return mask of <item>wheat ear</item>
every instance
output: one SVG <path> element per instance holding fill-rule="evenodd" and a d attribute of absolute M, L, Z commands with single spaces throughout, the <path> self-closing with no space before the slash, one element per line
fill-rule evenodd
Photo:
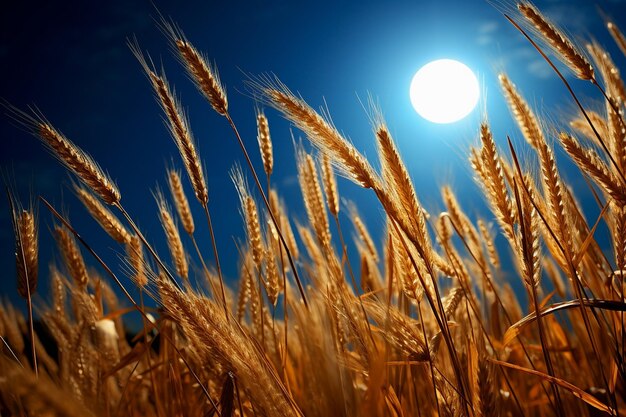
<path fill-rule="evenodd" d="M 279 222 L 280 228 L 283 232 L 285 236 L 285 240 L 293 258 L 297 260 L 299 256 L 299 252 L 293 229 L 290 222 L 288 214 L 286 211 L 284 204 L 280 199 L 275 189 L 271 189 L 270 194 L 271 210 L 275 213 L 277 221 Z"/>
<path fill-rule="evenodd" d="M 482 145 L 480 152 L 480 159 L 473 161 L 474 168 L 479 174 L 479 178 L 482 179 L 488 200 L 493 208 L 497 219 L 504 233 L 510 240 L 514 240 L 514 212 L 511 200 L 508 191 L 503 169 L 497 149 L 496 145 L 491 132 L 487 123 L 482 123 L 480 130 L 480 138 Z"/>
<path fill-rule="evenodd" d="M 609 97 L 619 98 L 623 103 L 626 99 L 626 89 L 622 80 L 619 69 L 615 64 L 608 52 L 601 47 L 598 43 L 595 41 L 587 45 L 587 49 L 594 61 L 603 79 L 606 86 L 606 92 Z M 615 104 L 615 108 L 619 108 L 619 106 Z"/>
<path fill-rule="evenodd" d="M 76 194 L 80 200 L 87 209 L 91 215 L 110 236 L 116 241 L 120 243 L 126 244 L 130 242 L 131 236 L 125 227 L 111 211 L 100 202 L 100 200 L 87 189 L 79 185 L 75 184 L 74 187 Z"/>
<path fill-rule="evenodd" d="M 272 222 L 270 220 L 267 225 L 267 236 L 266 241 L 267 241 L 265 253 L 266 267 L 266 279 L 264 280 L 264 284 L 267 294 L 269 300 L 273 306 L 276 306 L 279 293 L 280 293 L 280 282 L 276 260 L 275 247 L 277 242 L 279 245 L 277 232 L 274 227 Z"/>
<path fill-rule="evenodd" d="M 376 134 L 379 156 L 382 167 L 382 175 L 387 187 L 396 197 L 403 217 L 411 227 L 412 234 L 417 237 L 422 246 L 429 247 L 428 237 L 423 210 L 417 198 L 413 184 L 407 169 L 401 157 L 393 139 L 388 129 L 385 124 L 381 122 L 376 128 Z"/>
<path fill-rule="evenodd" d="M 44 352 L 42 358 L 47 356 L 41 346 L 37 346 L 38 339 L 34 330 L 34 325 L 32 297 L 36 290 L 38 281 L 38 232 L 36 222 L 36 216 L 31 205 L 27 210 L 21 209 L 19 204 L 15 200 L 11 191 L 7 187 L 7 192 L 11 210 L 16 242 L 16 262 L 17 290 L 19 295 L 26 300 L 28 315 L 28 320 L 31 352 L 32 356 L 32 365 L 36 376 L 38 376 L 38 366 L 37 351 Z M 4 334 L 1 328 L 0 334 Z"/>
<path fill-rule="evenodd" d="M 523 279 L 528 288 L 532 292 L 531 288 L 537 288 L 540 283 L 540 257 L 538 225 L 539 217 L 531 201 L 529 196 L 522 192 L 519 192 L 515 195 L 519 196 L 518 207 L 518 214 L 520 227 L 518 233 L 518 249 L 520 253 L 519 257 L 523 274 Z"/>
<path fill-rule="evenodd" d="M 500 259 L 495 245 L 494 238 L 491 233 L 488 226 L 483 219 L 479 219 L 478 224 L 479 230 L 488 252 L 489 260 L 491 264 L 494 268 L 499 269 L 500 267 Z"/>
<path fill-rule="evenodd" d="M 33 209 L 29 208 L 18 213 L 14 213 L 16 233 L 16 252 L 17 290 L 20 296 L 25 299 L 34 294 L 36 290 L 38 281 L 38 234 L 35 215 Z"/>
<path fill-rule="evenodd" d="M 318 239 L 324 248 L 327 248 L 330 243 L 330 234 L 329 223 L 321 187 L 319 181 L 315 160 L 300 147 L 298 148 L 297 154 L 298 176 L 308 217 L 311 225 L 312 225 Z"/>
<path fill-rule="evenodd" d="M 195 192 L 197 198 L 204 207 L 208 202 L 208 189 L 205 179 L 204 171 L 195 142 L 189 127 L 189 123 L 180 103 L 171 90 L 164 74 L 159 75 L 155 72 L 153 64 L 149 63 L 150 57 L 146 58 L 141 51 L 136 43 L 130 43 L 129 46 L 146 73 L 162 108 L 165 113 L 169 130 L 179 151 Z"/>
<path fill-rule="evenodd" d="M 587 59 L 562 32 L 553 25 L 538 9 L 528 2 L 522 2 L 517 4 L 518 9 L 524 17 L 542 36 L 557 54 L 560 60 L 564 63 L 575 73 L 577 77 L 583 80 L 594 80 L 594 72 L 593 68 Z"/>
<path fill-rule="evenodd" d="M 612 197 L 621 205 L 626 204 L 626 188 L 614 174 L 609 169 L 606 164 L 593 149 L 584 147 L 572 136 L 562 132 L 559 137 L 564 148 L 576 163 L 582 171 L 588 173 L 598 184 L 607 193 Z"/>
<path fill-rule="evenodd" d="M 65 227 L 58 225 L 55 228 L 55 235 L 59 249 L 60 249 L 67 268 L 72 278 L 80 289 L 85 289 L 89 280 L 85 263 L 79 248 L 74 238 Z"/>
<path fill-rule="evenodd" d="M 375 244 L 356 207 L 354 204 L 350 203 L 348 207 L 349 214 L 354 226 L 358 236 L 360 240 L 364 243 L 368 253 L 373 258 L 375 262 L 378 262 L 379 257 L 377 249 Z"/>
<path fill-rule="evenodd" d="M 544 141 L 544 137 L 537 118 L 521 95 L 520 95 L 515 86 L 506 75 L 502 73 L 498 77 L 511 112 L 519 126 L 525 138 L 530 145 L 536 148 L 539 142 Z"/>
<path fill-rule="evenodd" d="M 321 157 L 321 162 L 322 182 L 329 211 L 333 216 L 337 216 L 339 212 L 339 198 L 337 185 L 330 159 L 327 155 L 323 154 Z"/>
<path fill-rule="evenodd" d="M 626 38 L 616 24 L 612 22 L 608 22 L 607 27 L 611 35 L 618 46 L 622 53 L 626 56 Z"/>
<path fill-rule="evenodd" d="M 596 135 L 591 127 L 589 122 L 582 116 L 577 116 L 570 123 L 571 127 L 584 135 L 588 139 L 598 146 L 601 146 Z M 601 138 L 609 138 L 609 128 L 605 117 L 594 111 L 587 110 L 586 112 L 592 125 L 595 127 Z"/>
<path fill-rule="evenodd" d="M 548 205 L 548 214 L 552 221 L 551 226 L 556 232 L 560 242 L 562 242 L 566 257 L 570 256 L 573 254 L 571 232 L 568 226 L 569 222 L 565 212 L 565 208 L 563 200 L 562 182 L 560 178 L 552 150 L 545 141 L 538 144 L 537 152 L 538 152 L 541 170 L 541 178 Z"/>
<path fill-rule="evenodd" d="M 257 126 L 257 139 L 259 144 L 264 170 L 269 179 L 273 169 L 274 162 L 272 144 L 268 121 L 266 116 L 262 111 L 258 111 L 256 116 Z"/>
<path fill-rule="evenodd" d="M 264 256 L 264 248 L 257 206 L 255 201 L 250 195 L 246 181 L 240 168 L 236 167 L 231 173 L 231 177 L 238 193 L 240 199 L 241 207 L 245 223 L 252 256 L 254 263 L 260 271 Z"/>
<path fill-rule="evenodd" d="M 168 183 L 176 209 L 180 217 L 185 230 L 189 235 L 193 235 L 195 228 L 194 221 L 186 194 L 185 194 L 179 171 L 171 168 L 168 172 Z"/>
<path fill-rule="evenodd" d="M 72 172 L 86 185 L 91 189 L 107 204 L 112 205 L 118 203 L 121 198 L 120 193 L 112 179 L 109 177 L 91 157 L 63 135 L 42 117 L 40 116 L 36 119 L 23 113 L 18 113 L 17 116 L 22 118 L 27 125 L 31 128 L 33 132 L 44 144 L 58 160 L 62 163 Z"/>
<path fill-rule="evenodd" d="M 127 253 L 130 266 L 132 269 L 133 279 L 141 289 L 148 284 L 148 280 L 145 268 L 143 252 L 143 245 L 140 238 L 136 235 L 132 235 L 128 244 L 127 245 Z"/>
<path fill-rule="evenodd" d="M 168 22 L 162 22 L 162 26 L 166 34 L 171 41 L 174 49 L 192 81 L 209 102 L 216 112 L 221 115 L 226 116 L 228 112 L 228 102 L 225 88 L 222 85 L 217 70 L 214 65 L 210 64 L 205 56 L 198 51 L 188 40 L 179 28 Z"/>
<path fill-rule="evenodd" d="M 178 228 L 170 209 L 167 204 L 164 197 L 161 192 L 157 190 L 155 193 L 155 197 L 157 204 L 161 223 L 166 236 L 167 241 L 171 256 L 178 274 L 181 278 L 188 279 L 188 268 L 187 255 L 184 249 Z"/>
<path fill-rule="evenodd" d="M 346 140 L 328 120 L 317 113 L 303 100 L 297 97 L 285 86 L 277 80 L 273 82 L 268 80 L 257 83 L 252 83 L 253 88 L 257 89 L 268 101 L 270 105 L 277 109 L 299 129 L 304 132 L 310 141 L 324 153 L 329 155 L 339 170 L 358 184 L 365 188 L 373 188 L 376 182 L 376 175 L 367 160 L 358 152 L 350 142 Z"/>

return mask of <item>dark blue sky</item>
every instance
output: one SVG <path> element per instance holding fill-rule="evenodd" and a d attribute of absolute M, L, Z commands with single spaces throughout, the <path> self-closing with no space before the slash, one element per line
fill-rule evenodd
<path fill-rule="evenodd" d="M 434 125 L 420 118 L 412 109 L 407 91 L 413 74 L 424 64 L 437 58 L 452 58 L 466 63 L 480 76 L 483 93 L 480 108 L 486 108 L 501 145 L 507 133 L 519 140 L 496 83 L 497 71 L 506 70 L 532 104 L 554 121 L 574 109 L 562 86 L 547 65 L 493 6 L 482 0 L 414 1 L 290 1 L 170 2 L 155 1 L 160 12 L 176 21 L 194 44 L 216 62 L 229 95 L 230 109 L 260 169 L 256 144 L 253 101 L 245 94 L 244 75 L 272 72 L 316 108 L 326 101 L 336 124 L 365 153 L 375 159 L 375 148 L 367 114 L 358 99 L 365 101 L 369 92 L 378 99 L 414 179 L 420 198 L 428 209 L 441 209 L 438 187 L 451 182 L 469 213 L 485 215 L 482 199 L 475 190 L 466 159 L 467 145 L 474 142 L 482 112 L 478 109 L 464 121 L 449 125 Z M 96 2 L 8 2 L 0 15 L 0 97 L 21 108 L 34 103 L 59 130 L 90 153 L 118 182 L 124 204 L 159 249 L 168 258 L 151 191 L 158 184 L 165 185 L 164 167 L 172 158 L 179 167 L 180 162 L 146 78 L 127 47 L 126 39 L 134 35 L 157 62 L 162 61 L 169 79 L 185 105 L 207 169 L 211 211 L 216 221 L 216 233 L 227 277 L 236 275 L 236 252 L 232 239 L 244 237 L 236 194 L 227 173 L 236 162 L 244 162 L 224 119 L 216 115 L 187 79 L 154 22 L 155 7 L 146 0 Z M 4 117 L 0 119 L 0 166 L 26 202 L 29 190 L 42 195 L 64 209 L 88 241 L 112 264 L 117 264 L 116 247 L 83 210 L 69 190 L 69 178 L 65 170 L 33 139 Z M 593 36 L 608 47 L 617 63 L 625 69 L 625 61 L 607 36 L 598 10 L 602 10 L 626 30 L 626 1 L 564 1 L 548 0 L 535 2 L 550 17 L 566 26 L 570 33 Z M 275 149 L 275 182 L 298 218 L 304 219 L 298 188 L 289 125 L 273 111 L 267 111 Z M 0 294 L 15 293 L 13 242 L 7 202 L 0 203 Z M 341 180 L 340 194 L 354 200 L 379 238 L 383 217 L 371 194 Z M 48 231 L 53 221 L 43 207 L 40 211 L 42 277 L 55 257 Z M 199 208 L 195 205 L 200 244 L 207 260 L 211 259 L 209 241 Z M 584 82 L 573 81 L 575 89 L 591 101 L 600 99 Z M 575 188 L 585 188 L 582 182 L 570 171 Z"/>

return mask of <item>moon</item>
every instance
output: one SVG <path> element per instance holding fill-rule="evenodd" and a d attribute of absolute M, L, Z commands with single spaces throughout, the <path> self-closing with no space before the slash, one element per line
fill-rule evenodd
<path fill-rule="evenodd" d="M 415 110 L 421 117 L 434 123 L 444 124 L 456 122 L 462 119 L 472 112 L 478 102 L 479 96 L 479 83 L 471 69 L 461 62 L 450 59 L 441 59 L 430 62 L 419 69 L 412 79 L 410 86 L 410 99 Z"/>

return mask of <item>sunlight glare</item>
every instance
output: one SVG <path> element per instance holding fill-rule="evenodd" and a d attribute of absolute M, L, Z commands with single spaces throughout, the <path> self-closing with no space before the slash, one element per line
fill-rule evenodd
<path fill-rule="evenodd" d="M 440 59 L 424 65 L 413 77 L 410 87 L 410 97 L 412 105 L 418 114 L 429 121 L 442 124 L 455 122 L 464 118 L 475 108 L 479 98 L 479 83 L 473 72 L 465 65 L 459 61 L 448 59 Z"/>

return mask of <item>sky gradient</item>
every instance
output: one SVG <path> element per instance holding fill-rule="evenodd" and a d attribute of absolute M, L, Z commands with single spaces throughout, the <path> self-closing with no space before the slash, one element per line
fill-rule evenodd
<path fill-rule="evenodd" d="M 436 212 L 442 208 L 438 187 L 450 182 L 468 213 L 492 219 L 475 187 L 467 160 L 467 146 L 476 142 L 479 123 L 486 114 L 502 147 L 507 133 L 518 143 L 522 137 L 511 121 L 497 85 L 497 73 L 505 70 L 538 112 L 559 125 L 575 110 L 563 87 L 549 67 L 494 6 L 484 1 L 324 1 L 312 2 L 268 1 L 196 2 L 174 6 L 171 2 L 133 0 L 101 2 L 9 2 L 0 17 L 0 97 L 22 109 L 34 104 L 62 132 L 96 159 L 117 180 L 125 206 L 160 253 L 169 259 L 152 192 L 158 184 L 165 187 L 165 164 L 182 165 L 148 81 L 125 43 L 135 35 L 140 45 L 164 69 L 187 111 L 207 171 L 211 212 L 216 224 L 216 235 L 226 277 L 233 278 L 237 272 L 237 252 L 233 241 L 245 237 L 237 195 L 228 175 L 232 166 L 245 163 L 225 120 L 217 115 L 189 81 L 155 22 L 159 11 L 179 24 L 191 42 L 215 62 L 228 92 L 231 112 L 260 171 L 261 165 L 256 143 L 255 105 L 244 82 L 251 75 L 272 73 L 316 108 L 326 103 L 337 127 L 349 137 L 357 148 L 375 161 L 375 145 L 366 105 L 369 94 L 378 101 L 413 177 L 419 197 L 427 209 Z M 13 185 L 24 203 L 31 194 L 43 196 L 67 213 L 73 224 L 106 261 L 117 266 L 119 250 L 82 208 L 70 189 L 70 176 L 36 139 L 28 135 L 6 116 L 0 117 L 0 164 L 3 178 Z M 468 118 L 450 125 L 435 125 L 420 118 L 411 107 L 408 91 L 412 75 L 423 65 L 440 57 L 464 61 L 479 77 L 483 94 L 478 108 Z M 541 11 L 572 33 L 587 39 L 593 36 L 610 51 L 619 67 L 626 68 L 624 57 L 617 51 L 603 26 L 604 13 L 626 30 L 626 1 L 536 1 Z M 275 151 L 275 184 L 297 219 L 306 220 L 297 184 L 291 126 L 272 110 L 267 110 Z M 0 281 L 0 296 L 15 297 L 14 244 L 6 198 L 0 206 L 0 269 L 5 275 Z M 379 242 L 384 216 L 371 194 L 343 180 L 339 181 L 340 195 L 356 202 Z M 49 213 L 40 206 L 41 276 L 47 276 L 47 264 L 58 259 L 49 231 L 54 223 Z M 208 237 L 199 205 L 193 203 L 200 246 L 207 260 L 212 260 Z M 574 89 L 588 102 L 600 102 L 596 92 L 584 82 L 573 80 Z M 576 190 L 586 187 L 566 162 L 564 176 Z"/>

